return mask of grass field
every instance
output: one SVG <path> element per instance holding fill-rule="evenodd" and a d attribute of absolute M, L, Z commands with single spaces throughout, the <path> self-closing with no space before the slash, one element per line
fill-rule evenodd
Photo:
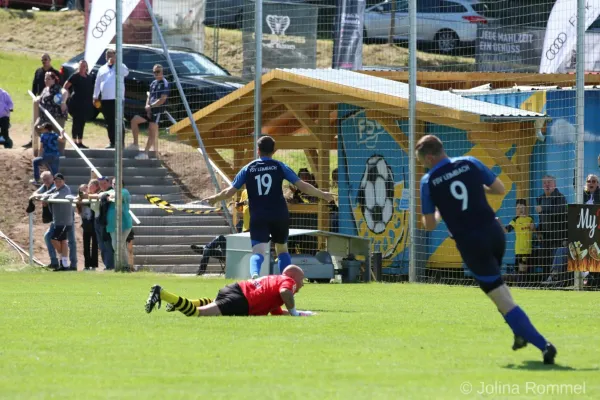
<path fill-rule="evenodd" d="M 515 296 L 541 331 L 558 346 L 559 353 L 556 366 L 543 366 L 539 352 L 530 346 L 516 353 L 509 349 L 513 340 L 508 327 L 478 289 L 427 285 L 387 284 L 341 285 L 306 285 L 297 297 L 298 307 L 320 312 L 312 318 L 269 317 L 196 319 L 158 309 L 148 316 L 142 309 L 150 286 L 156 282 L 179 294 L 190 296 L 213 296 L 226 281 L 149 274 L 78 273 L 0 272 L 0 295 L 3 300 L 0 336 L 0 399 L 27 398 L 94 399 L 98 398 L 242 399 L 458 399 L 482 397 L 476 394 L 484 381 L 488 398 L 600 398 L 598 343 L 597 293 L 516 291 Z M 472 393 L 464 395 L 471 384 Z"/>

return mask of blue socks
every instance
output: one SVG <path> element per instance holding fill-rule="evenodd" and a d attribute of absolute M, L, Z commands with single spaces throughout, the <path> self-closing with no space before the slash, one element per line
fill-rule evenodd
<path fill-rule="evenodd" d="M 260 275 L 260 272 L 262 264 L 264 260 L 264 258 L 263 254 L 253 254 L 250 259 L 250 274 L 251 276 L 256 275 Z"/>
<path fill-rule="evenodd" d="M 506 321 L 516 335 L 520 336 L 539 349 L 543 351 L 546 346 L 546 339 L 536 330 L 523 310 L 518 305 L 504 316 Z"/>
<path fill-rule="evenodd" d="M 280 273 L 283 273 L 284 269 L 291 264 L 291 257 L 289 253 L 282 253 L 278 255 L 278 264 L 280 271 Z"/>

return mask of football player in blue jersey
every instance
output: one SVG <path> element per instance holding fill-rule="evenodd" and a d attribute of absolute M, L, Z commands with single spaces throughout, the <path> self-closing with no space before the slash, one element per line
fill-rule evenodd
<path fill-rule="evenodd" d="M 544 364 L 553 364 L 557 349 L 537 331 L 524 311 L 516 304 L 502 278 L 500 268 L 506 245 L 504 232 L 486 198 L 486 193 L 496 195 L 504 194 L 505 189 L 503 184 L 490 169 L 475 157 L 465 157 L 449 158 L 446 154 L 441 140 L 433 135 L 427 135 L 420 139 L 416 146 L 416 157 L 430 171 L 422 177 L 420 186 L 422 213 L 422 222 L 426 230 L 433 230 L 442 219 L 453 237 L 463 260 L 474 276 L 480 287 L 495 304 L 514 334 L 513 350 L 521 349 L 530 343 L 542 351 Z"/>
<path fill-rule="evenodd" d="M 259 158 L 251 162 L 241 169 L 230 186 L 219 193 L 203 200 L 211 204 L 230 198 L 245 185 L 247 189 L 250 215 L 250 235 L 253 252 L 250 261 L 250 274 L 253 279 L 260 275 L 260 268 L 264 260 L 264 255 L 268 250 L 268 241 L 273 240 L 278 257 L 278 265 L 281 272 L 291 263 L 291 257 L 288 252 L 287 243 L 289 232 L 289 215 L 286 201 L 283 194 L 282 183 L 286 180 L 300 190 L 310 196 L 314 196 L 329 202 L 334 201 L 331 193 L 322 191 L 303 181 L 283 162 L 272 159 L 272 155 L 275 151 L 275 140 L 269 136 L 263 136 L 258 141 Z"/>

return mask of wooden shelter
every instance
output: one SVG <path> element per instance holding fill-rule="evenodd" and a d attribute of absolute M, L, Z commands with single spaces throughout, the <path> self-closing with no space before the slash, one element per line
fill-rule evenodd
<path fill-rule="evenodd" d="M 296 149 L 304 151 L 317 178 L 317 183 L 321 189 L 328 190 L 330 171 L 330 150 L 337 150 L 338 121 L 338 104 L 349 104 L 365 110 L 367 118 L 378 121 L 390 134 L 403 150 L 411 154 L 408 144 L 408 135 L 399 126 L 398 121 L 408 119 L 409 98 L 407 84 L 392 80 L 344 70 L 312 70 L 291 69 L 287 70 L 273 70 L 263 76 L 261 89 L 263 134 L 270 134 L 276 139 L 277 149 Z M 516 182 L 520 182 L 519 192 L 528 192 L 529 170 L 518 166 L 526 164 L 536 137 L 536 125 L 546 120 L 542 114 L 465 98 L 451 93 L 418 86 L 416 112 L 418 137 L 425 134 L 427 123 L 452 127 L 466 132 L 470 141 L 485 144 L 486 150 L 499 166 Z M 193 114 L 208 155 L 231 179 L 241 167 L 253 159 L 254 109 L 254 81 Z M 197 147 L 198 142 L 188 119 L 176 123 L 171 129 L 179 140 Z M 301 212 L 318 212 L 318 230 L 328 230 L 328 206 L 322 204 L 302 208 Z M 498 145 L 498 137 L 506 141 L 508 136 L 518 143 L 515 165 Z M 224 149 L 233 150 L 233 163 L 226 161 L 218 151 Z M 424 171 L 419 167 L 417 180 Z M 290 211 L 301 211 L 292 205 Z"/>

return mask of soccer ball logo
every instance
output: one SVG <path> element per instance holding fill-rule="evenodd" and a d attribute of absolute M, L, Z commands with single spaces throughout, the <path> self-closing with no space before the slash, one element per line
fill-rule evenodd
<path fill-rule="evenodd" d="M 392 170 L 383 157 L 378 155 L 373 155 L 367 161 L 362 179 L 360 183 L 357 200 L 368 227 L 374 233 L 379 234 L 383 232 L 387 224 L 391 220 L 393 213 L 394 185 L 394 179 Z"/>

